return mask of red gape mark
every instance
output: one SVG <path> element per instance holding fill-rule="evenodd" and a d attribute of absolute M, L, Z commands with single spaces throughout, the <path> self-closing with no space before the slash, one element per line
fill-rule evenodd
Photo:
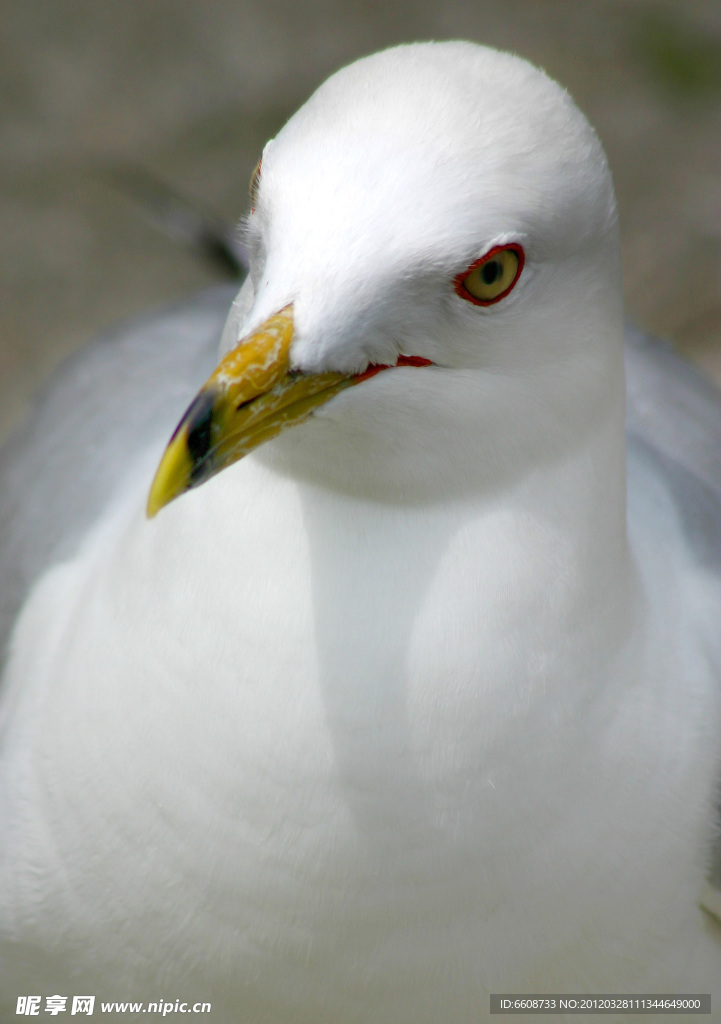
<path fill-rule="evenodd" d="M 397 361 L 395 367 L 421 367 L 434 365 L 432 361 L 423 357 L 415 356 L 408 356 L 400 355 Z M 389 364 L 370 364 L 366 371 L 354 377 L 355 382 L 361 382 L 371 377 L 384 370 L 394 367 Z"/>

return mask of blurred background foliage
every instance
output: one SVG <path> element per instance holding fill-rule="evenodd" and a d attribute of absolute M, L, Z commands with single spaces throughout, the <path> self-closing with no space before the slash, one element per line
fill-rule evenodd
<path fill-rule="evenodd" d="M 110 179 L 126 166 L 142 168 L 218 216 L 236 223 L 246 210 L 247 181 L 263 145 L 323 79 L 344 63 L 385 46 L 417 39 L 467 38 L 516 52 L 542 67 L 569 89 L 596 127 L 610 156 L 621 212 L 626 301 L 629 315 L 645 328 L 671 338 L 721 380 L 721 2 L 713 0 L 459 0 L 102 0 L 2 0 L 0 67 L 0 431 L 20 412 L 26 397 L 69 352 L 117 320 L 200 289 L 218 279 L 210 265 L 152 227 Z"/>
<path fill-rule="evenodd" d="M 678 5 L 674 11 L 648 10 L 636 18 L 637 26 L 631 40 L 647 72 L 664 90 L 668 99 L 673 102 L 717 98 L 721 90 L 721 37 L 717 33 L 704 31 L 702 26 L 684 21 L 682 6 Z"/>

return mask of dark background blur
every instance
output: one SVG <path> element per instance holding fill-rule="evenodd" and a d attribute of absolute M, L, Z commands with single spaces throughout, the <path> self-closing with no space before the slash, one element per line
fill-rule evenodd
<path fill-rule="evenodd" d="M 401 41 L 463 37 L 520 53 L 565 85 L 597 128 L 611 161 L 620 206 L 628 315 L 645 328 L 671 338 L 721 380 L 721 1 L 705 0 L 298 0 L 0 0 L 0 432 L 20 413 L 26 397 L 67 353 L 121 318 L 201 288 L 219 278 L 190 252 L 152 229 L 132 202 L 101 178 L 106 168 L 131 164 L 145 168 L 209 210 L 235 222 L 245 211 L 248 179 L 263 144 L 331 71 L 359 56 Z"/>

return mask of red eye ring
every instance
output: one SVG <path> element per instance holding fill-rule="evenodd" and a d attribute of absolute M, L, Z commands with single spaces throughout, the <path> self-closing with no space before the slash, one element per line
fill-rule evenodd
<path fill-rule="evenodd" d="M 518 243 L 510 243 L 495 246 L 454 278 L 453 282 L 454 290 L 463 299 L 479 306 L 489 306 L 502 300 L 513 290 L 522 272 L 525 262 L 525 255 L 523 247 Z M 497 253 L 511 250 L 516 254 L 517 262 L 517 267 L 513 278 L 509 285 L 498 295 L 488 299 L 481 299 L 471 294 L 465 286 L 465 281 L 472 272 L 493 258 Z"/>

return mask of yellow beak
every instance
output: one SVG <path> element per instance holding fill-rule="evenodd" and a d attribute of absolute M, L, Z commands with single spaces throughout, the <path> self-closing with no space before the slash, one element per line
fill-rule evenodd
<path fill-rule="evenodd" d="M 293 312 L 290 304 L 268 320 L 252 335 L 225 356 L 189 407 L 175 431 L 162 458 L 151 487 L 146 513 L 150 519 L 164 506 L 182 493 L 201 484 L 289 426 L 298 424 L 307 418 L 315 408 L 366 375 L 348 376 L 336 373 L 304 374 L 290 371 L 289 355 L 293 334 Z"/>
<path fill-rule="evenodd" d="M 275 437 L 287 427 L 296 425 L 309 417 L 316 408 L 344 389 L 366 380 L 391 366 L 373 363 L 361 374 L 346 375 L 338 373 L 308 374 L 290 369 L 289 359 L 294 327 L 292 304 L 267 320 L 258 330 L 225 356 L 189 407 L 175 431 L 162 458 L 151 487 L 146 513 L 150 519 L 163 507 L 184 492 L 201 484 L 266 441 Z M 431 366 L 432 361 L 423 357 L 400 355 L 395 366 Z"/>

